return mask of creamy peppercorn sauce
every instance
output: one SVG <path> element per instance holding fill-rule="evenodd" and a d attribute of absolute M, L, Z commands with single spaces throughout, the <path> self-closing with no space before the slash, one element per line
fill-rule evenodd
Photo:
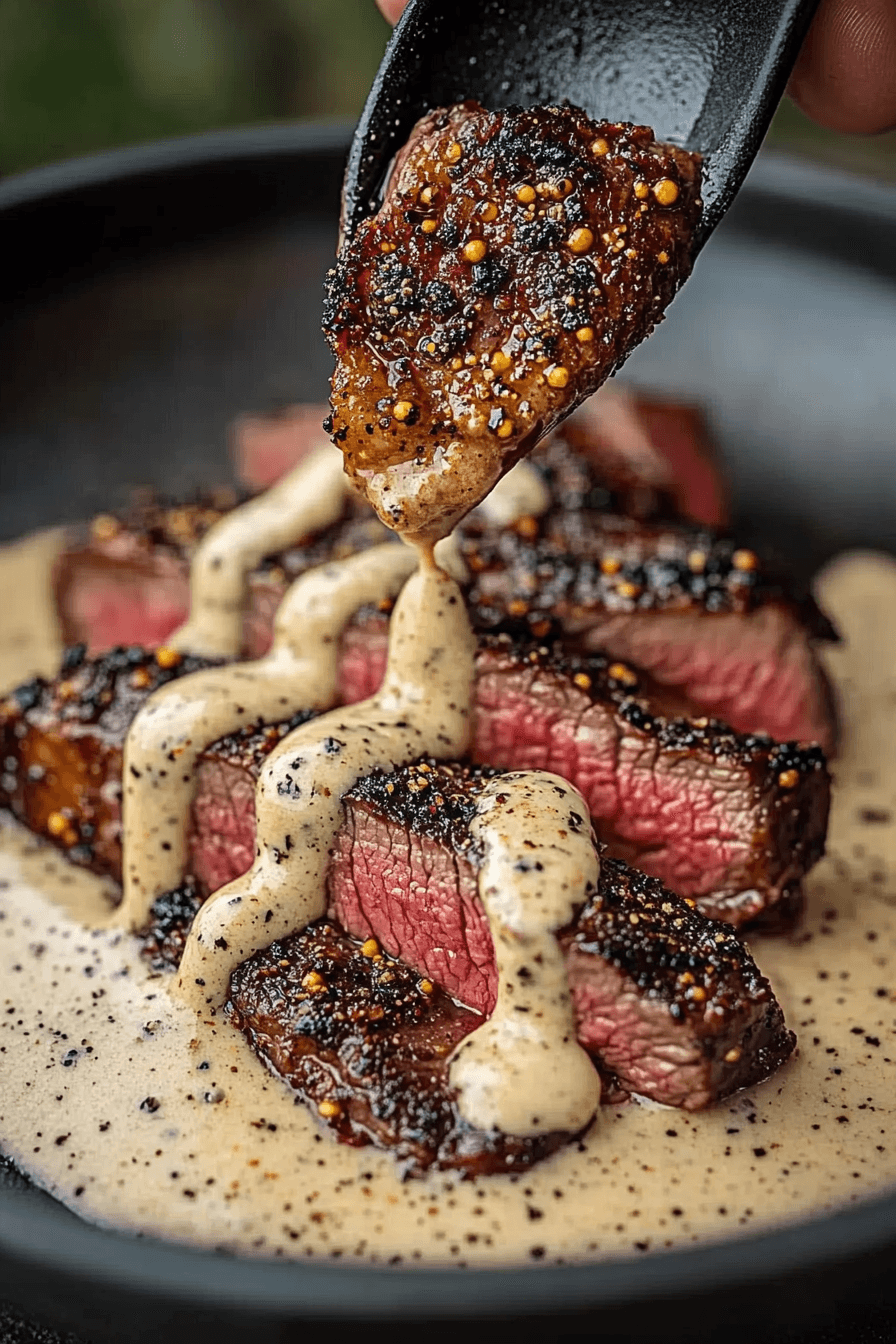
<path fill-rule="evenodd" d="M 396 161 L 380 210 L 345 240 L 328 281 L 323 327 L 337 361 L 331 393 L 333 434 L 345 455 L 347 470 L 386 524 L 421 538 L 443 537 L 542 436 L 608 377 L 661 318 L 691 267 L 692 240 L 701 212 L 699 155 L 656 142 L 649 127 L 592 121 L 577 107 L 511 108 L 493 112 L 469 101 L 430 112 L 418 123 Z"/>
<path fill-rule="evenodd" d="M 896 1152 L 891 1131 L 896 1099 L 896 662 L 896 564 L 882 557 L 858 554 L 840 559 L 820 578 L 820 597 L 846 638 L 824 655 L 844 708 L 843 747 L 838 761 L 828 856 L 808 879 L 809 910 L 803 927 L 791 938 L 757 937 L 751 945 L 801 1039 L 798 1055 L 766 1083 L 699 1115 L 642 1106 L 604 1107 L 581 1143 L 563 1149 L 524 1175 L 463 1180 L 437 1173 L 403 1183 L 389 1154 L 337 1145 L 255 1057 L 241 1035 L 195 993 L 170 995 L 171 977 L 150 972 L 132 935 L 109 924 L 111 889 L 8 820 L 0 832 L 0 1136 L 4 1152 L 61 1201 L 98 1223 L 251 1254 L 458 1265 L 572 1261 L 684 1246 L 815 1215 L 882 1191 L 896 1181 Z M 56 667 L 59 654 L 49 596 L 49 571 L 56 540 L 43 536 L 10 549 L 0 559 L 0 596 L 5 614 L 0 674 L 3 686 Z M 413 581 L 407 603 L 450 589 L 433 569 Z M 470 1113 L 481 1117 L 496 1096 L 469 1088 Z M 558 910 L 536 913 L 534 937 L 566 914 Z"/>

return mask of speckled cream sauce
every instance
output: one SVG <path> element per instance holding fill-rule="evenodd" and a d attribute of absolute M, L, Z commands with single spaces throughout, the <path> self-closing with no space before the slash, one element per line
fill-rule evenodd
<path fill-rule="evenodd" d="M 794 939 L 756 939 L 753 952 L 773 983 L 800 1041 L 799 1055 L 769 1082 L 700 1115 L 636 1106 L 604 1109 L 582 1144 L 562 1150 L 526 1175 L 461 1181 L 440 1173 L 401 1183 L 389 1155 L 337 1145 L 221 1017 L 171 998 L 167 977 L 151 974 L 127 931 L 93 927 L 109 905 L 104 885 L 10 822 L 0 836 L 0 1136 L 4 1151 L 60 1200 L 97 1222 L 247 1254 L 411 1263 L 488 1264 L 528 1261 L 547 1263 L 626 1255 L 710 1240 L 810 1216 L 896 1185 L 896 638 L 896 565 L 876 556 L 841 559 L 822 577 L 820 596 L 846 638 L 827 658 L 843 705 L 844 741 L 838 762 L 829 855 L 810 877 L 807 922 Z M 0 653 L 0 677 L 7 686 L 35 671 L 52 672 L 57 655 L 46 578 L 52 543 L 42 540 L 13 548 L 0 560 L 0 594 L 8 637 Z"/>
<path fill-rule="evenodd" d="M 429 754 L 448 761 L 464 754 L 469 745 L 475 645 L 460 587 L 434 564 L 422 564 L 402 590 L 391 619 L 388 663 L 382 687 L 372 698 L 305 723 L 284 738 L 266 760 L 256 787 L 256 859 L 248 872 L 214 893 L 199 911 L 188 936 L 174 991 L 201 1013 L 226 1002 L 231 972 L 247 957 L 326 914 L 326 871 L 343 816 L 343 797 L 358 779 L 377 770 L 390 770 Z"/>
<path fill-rule="evenodd" d="M 328 711 L 337 701 L 339 637 L 353 614 L 363 605 L 395 598 L 416 564 L 412 548 L 385 544 L 345 560 L 308 571 L 293 583 L 277 610 L 271 651 L 259 660 L 205 669 L 169 683 L 149 698 L 132 723 L 125 744 L 123 778 L 124 897 L 117 916 L 126 927 L 137 930 L 146 926 L 154 898 L 178 886 L 187 865 L 190 809 L 195 791 L 196 767 L 201 753 L 211 744 L 247 723 L 284 721 L 300 710 Z"/>
<path fill-rule="evenodd" d="M 241 646 L 248 576 L 265 556 L 299 543 L 303 537 L 337 522 L 342 512 L 349 484 L 342 470 L 341 454 L 321 434 L 322 444 L 271 488 L 223 516 L 202 539 L 191 565 L 191 606 L 189 619 L 169 640 L 173 648 L 207 657 L 237 657 Z"/>
<path fill-rule="evenodd" d="M 458 1107 L 464 1118 L 478 1127 L 525 1137 L 552 1131 L 579 1132 L 594 1117 L 600 1102 L 600 1079 L 590 1057 L 578 1043 L 565 959 L 555 936 L 597 888 L 599 861 L 587 806 L 581 795 L 562 777 L 546 772 L 513 772 L 488 782 L 478 797 L 470 832 L 482 851 L 477 887 L 494 942 L 498 979 L 497 1001 L 490 1019 L 459 1044 L 450 1065 L 449 1080 L 458 1090 Z"/>

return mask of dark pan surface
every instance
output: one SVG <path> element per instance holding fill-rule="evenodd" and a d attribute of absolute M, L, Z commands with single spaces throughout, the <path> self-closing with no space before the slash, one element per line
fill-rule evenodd
<path fill-rule="evenodd" d="M 0 538 L 123 502 L 134 484 L 152 484 L 177 495 L 222 479 L 228 471 L 224 432 L 235 414 L 289 400 L 322 399 L 329 363 L 318 329 L 321 278 L 332 251 L 346 131 L 304 127 L 211 136 L 91 159 L 0 183 Z M 740 1339 L 746 1330 L 770 1340 L 786 1325 L 851 1321 L 855 1307 L 885 1313 L 896 1296 L 896 1199 L 889 1198 L 797 1230 L 613 1266 L 478 1273 L 381 1271 L 235 1261 L 103 1232 L 84 1224 L 0 1167 L 0 1296 L 103 1340 L 189 1339 L 289 1340 L 338 1320 L 434 1338 L 498 1317 L 513 1318 L 517 1336 L 571 1337 L 579 1331 L 609 1339 Z M 896 546 L 896 193 L 771 157 L 759 164 L 660 331 L 629 361 L 624 378 L 705 401 L 722 444 L 743 529 L 756 540 L 774 543 L 804 573 L 846 545 Z"/>

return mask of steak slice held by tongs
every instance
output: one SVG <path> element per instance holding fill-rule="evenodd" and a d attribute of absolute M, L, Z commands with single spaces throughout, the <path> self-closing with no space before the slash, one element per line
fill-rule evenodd
<path fill-rule="evenodd" d="M 691 267 L 691 244 L 701 205 L 699 156 L 655 141 L 648 127 L 593 122 L 577 107 L 508 108 L 494 113 L 469 102 L 435 110 L 418 122 L 394 166 L 380 211 L 346 240 L 328 280 L 323 327 L 337 361 L 331 388 L 332 430 L 354 482 L 388 525 L 424 539 L 446 535 L 520 457 L 611 374 L 657 323 Z"/>

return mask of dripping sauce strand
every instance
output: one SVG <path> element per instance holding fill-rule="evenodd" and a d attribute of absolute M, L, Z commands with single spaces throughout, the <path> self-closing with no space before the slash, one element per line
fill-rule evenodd
<path fill-rule="evenodd" d="M 448 761 L 464 755 L 470 744 L 474 641 L 461 589 L 443 568 L 457 561 L 450 538 L 405 547 L 389 545 L 308 572 L 293 584 L 278 610 L 272 651 L 262 659 L 206 669 L 179 680 L 149 698 L 127 736 L 124 764 L 124 896 L 116 921 L 135 931 L 146 925 L 154 898 L 179 885 L 188 861 L 187 830 L 198 759 L 204 749 L 246 721 L 284 719 L 305 708 L 321 714 L 287 734 L 267 761 L 256 788 L 257 852 L 251 870 L 211 896 L 194 919 L 172 993 L 200 1013 L 217 1013 L 227 1001 L 231 972 L 246 958 L 325 915 L 328 860 L 343 817 L 342 799 L 359 778 L 374 771 L 392 771 L 425 755 Z M 497 950 L 501 990 L 493 1017 L 467 1040 L 450 1067 L 461 1111 L 473 1126 L 522 1136 L 555 1130 L 579 1133 L 595 1114 L 601 1097 L 597 1071 L 576 1040 L 571 998 L 554 932 L 569 921 L 597 882 L 598 862 L 584 801 L 557 776 L 523 773 L 503 777 L 499 796 L 484 790 L 475 827 L 486 854 L 479 887 Z M 193 562 L 191 616 L 171 641 L 180 651 L 234 657 L 239 649 L 248 574 L 264 555 L 336 519 L 343 506 L 341 461 L 337 451 L 321 449 L 269 493 L 230 514 L 210 533 Z M 369 701 L 335 709 L 339 637 L 359 606 L 396 598 L 384 685 Z M 538 474 L 523 463 L 507 476 L 486 510 L 500 522 L 543 511 L 548 499 Z M 524 838 L 538 850 L 540 882 L 518 872 L 514 860 Z M 519 967 L 527 962 L 536 969 L 526 980 L 525 1021 L 519 1011 Z M 567 840 L 570 799 L 581 825 Z M 536 1094 L 551 1100 L 533 1109 Z"/>

